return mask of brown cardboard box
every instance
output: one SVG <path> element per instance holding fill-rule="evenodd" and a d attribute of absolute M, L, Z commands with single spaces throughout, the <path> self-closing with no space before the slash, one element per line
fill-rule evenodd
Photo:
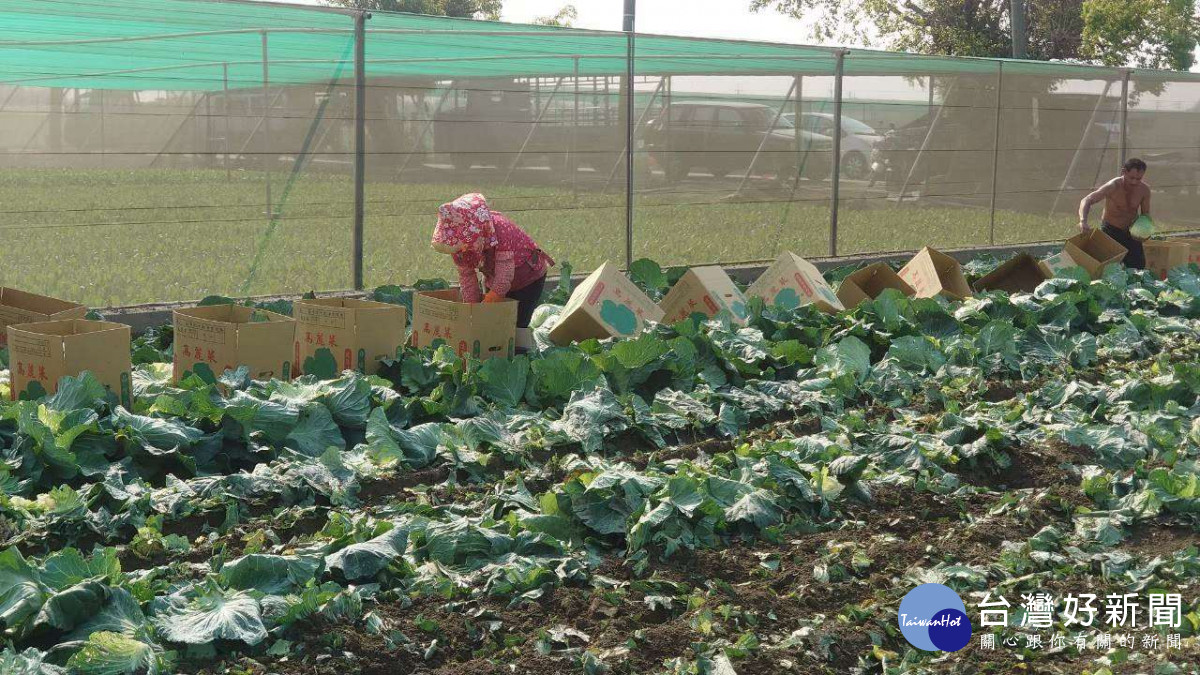
<path fill-rule="evenodd" d="M 0 348 L 7 344 L 7 331 L 2 330 L 10 325 L 84 318 L 88 309 L 80 304 L 0 286 Z"/>
<path fill-rule="evenodd" d="M 1165 279 L 1170 269 L 1188 264 L 1191 252 L 1191 245 L 1187 242 L 1172 240 L 1145 240 L 1143 244 L 1145 256 L 1146 268 L 1161 279 Z"/>
<path fill-rule="evenodd" d="M 1003 263 L 990 273 L 977 280 L 974 286 L 976 291 L 985 291 L 998 290 L 1010 293 L 1022 292 L 1033 293 L 1042 282 L 1053 277 L 1053 274 L 1031 255 L 1022 253 Z"/>
<path fill-rule="evenodd" d="M 847 309 L 853 309 L 863 302 L 877 298 L 885 289 L 893 288 L 910 297 L 915 294 L 913 288 L 898 275 L 891 267 L 884 263 L 874 263 L 847 276 L 840 285 L 837 291 L 837 297 Z"/>
<path fill-rule="evenodd" d="M 747 316 L 745 297 L 721 267 L 717 266 L 707 266 L 689 269 L 670 290 L 659 304 L 664 314 L 664 321 L 671 323 L 680 321 L 695 313 L 700 313 L 710 317 L 723 310 L 727 310 L 735 323 L 744 323 Z"/>
<path fill-rule="evenodd" d="M 132 409 L 131 366 L 130 349 L 131 331 L 129 326 L 110 322 L 70 319 L 57 321 L 8 325 L 7 332 L 10 356 L 11 398 L 20 398 L 34 398 L 56 392 L 60 377 L 77 375 L 89 370 L 100 383 L 116 394 L 122 406 Z"/>
<path fill-rule="evenodd" d="M 1045 273 L 1046 273 L 1052 278 L 1061 276 L 1065 270 L 1079 265 L 1073 260 L 1068 252 L 1064 250 L 1055 255 L 1044 259 L 1039 263 Z"/>
<path fill-rule="evenodd" d="M 550 332 L 548 337 L 556 344 L 563 345 L 592 338 L 628 337 L 641 333 L 647 321 L 661 321 L 664 315 L 662 310 L 617 268 L 610 263 L 605 263 L 582 282 L 574 291 L 560 314 L 560 320 Z"/>
<path fill-rule="evenodd" d="M 1093 280 L 1099 279 L 1108 265 L 1118 263 L 1124 259 L 1128 252 L 1122 245 L 1099 229 L 1093 229 L 1086 233 L 1080 233 L 1066 241 L 1065 250 L 1076 263 L 1085 269 Z"/>
<path fill-rule="evenodd" d="M 950 256 L 929 247 L 924 247 L 899 271 L 899 276 L 913 288 L 916 297 L 931 297 L 942 295 L 951 299 L 961 300 L 971 295 L 971 289 L 967 282 L 960 263 Z"/>
<path fill-rule="evenodd" d="M 809 262 L 790 252 L 785 252 L 747 289 L 746 297 L 761 297 L 767 305 L 778 305 L 788 309 L 810 304 L 814 304 L 821 310 L 830 314 L 835 314 L 845 309 L 818 269 Z"/>
<path fill-rule="evenodd" d="M 269 311 L 236 305 L 217 305 L 175 310 L 173 316 L 175 336 L 174 351 L 174 380 L 178 381 L 193 372 L 206 380 L 214 381 L 226 370 L 234 370 L 243 364 L 249 368 L 251 378 L 258 380 L 276 379 L 289 380 L 294 375 L 292 358 L 296 324 L 292 318 Z"/>
<path fill-rule="evenodd" d="M 413 347 L 425 347 L 441 342 L 453 347 L 460 356 L 469 353 L 481 360 L 497 357 L 510 357 L 514 355 L 518 302 L 509 300 L 495 303 L 465 303 L 457 289 L 420 292 L 415 293 L 412 338 Z"/>
<path fill-rule="evenodd" d="M 395 358 L 405 342 L 406 324 L 406 309 L 401 306 L 373 301 L 339 298 L 300 299 L 294 303 L 294 316 L 297 322 L 295 335 L 293 359 L 296 374 L 310 374 L 322 379 L 332 379 L 345 370 L 353 370 L 369 375 L 377 373 L 384 358 Z"/>

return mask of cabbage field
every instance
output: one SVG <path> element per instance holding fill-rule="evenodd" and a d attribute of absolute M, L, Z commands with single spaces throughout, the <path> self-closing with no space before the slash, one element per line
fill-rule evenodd
<path fill-rule="evenodd" d="M 552 348 L 538 328 L 539 349 L 509 360 L 461 360 L 446 348 L 405 351 L 376 377 L 347 373 L 331 381 L 254 382 L 228 371 L 215 386 L 195 378 L 171 385 L 169 326 L 136 340 L 133 410 L 122 409 L 90 375 L 67 380 L 48 399 L 0 403 L 0 620 L 6 633 L 0 672 L 26 675 L 143 673 L 329 675 L 412 673 L 750 674 L 785 673 L 1196 673 L 1199 646 L 1200 269 L 1174 269 L 1167 281 L 1113 267 L 1097 282 L 1076 275 L 1047 281 L 1033 294 L 988 293 L 962 302 L 906 298 L 893 291 L 840 316 L 751 305 L 749 326 L 694 318 L 629 339 Z M 1013 602 L 1032 593 L 1181 593 L 1181 627 L 1126 628 L 1136 639 L 1096 646 L 1097 629 L 1054 623 L 1042 645 L 1004 641 L 1032 633 L 1014 610 L 1008 628 L 980 627 L 978 606 L 988 592 Z M 965 599 L 977 635 L 961 652 L 935 653 L 912 649 L 896 627 L 899 601 L 914 585 L 944 583 Z M 633 278 L 660 295 L 675 275 L 643 261 Z M 996 649 L 981 648 L 980 634 L 995 632 Z M 975 276 L 995 264 L 980 259 L 967 267 Z"/>

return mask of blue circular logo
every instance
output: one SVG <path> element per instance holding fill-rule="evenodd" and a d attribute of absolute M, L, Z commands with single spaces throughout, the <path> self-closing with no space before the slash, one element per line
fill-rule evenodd
<path fill-rule="evenodd" d="M 930 583 L 917 586 L 902 599 L 898 614 L 898 621 L 902 634 L 913 647 L 927 651 L 958 651 L 968 644 L 972 635 L 972 628 L 963 602 L 955 592 L 945 585 Z"/>

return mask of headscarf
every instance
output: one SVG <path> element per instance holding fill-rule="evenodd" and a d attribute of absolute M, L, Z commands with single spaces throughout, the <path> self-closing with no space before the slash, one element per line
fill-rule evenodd
<path fill-rule="evenodd" d="M 492 214 L 483 195 L 477 192 L 463 195 L 451 202 L 442 205 L 439 209 L 439 216 L 432 238 L 433 243 L 438 243 L 454 246 L 462 246 L 463 250 L 453 254 L 453 258 L 460 266 L 478 267 L 482 260 L 482 253 L 474 248 L 480 239 L 484 240 L 484 250 L 497 246 L 499 242 L 496 233 Z"/>

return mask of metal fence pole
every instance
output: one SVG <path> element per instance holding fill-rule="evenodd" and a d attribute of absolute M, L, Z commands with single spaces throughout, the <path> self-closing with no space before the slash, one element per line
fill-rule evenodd
<path fill-rule="evenodd" d="M 202 160 L 203 164 L 206 168 L 212 168 L 215 164 L 215 159 L 212 142 L 213 130 L 211 99 L 210 93 L 206 91 L 203 94 L 205 105 L 204 140 L 204 156 Z"/>
<path fill-rule="evenodd" d="M 1000 144 L 1002 96 L 1003 88 L 1003 61 L 998 62 L 996 96 L 994 135 L 993 162 L 993 170 L 991 183 L 989 245 L 995 245 L 995 226 L 997 191 L 997 181 L 999 166 L 998 161 Z"/>
<path fill-rule="evenodd" d="M 1120 122 L 1120 162 L 1122 167 L 1127 159 L 1128 149 L 1127 139 L 1128 117 L 1128 92 L 1131 72 L 1127 69 L 1123 72 L 1121 99 Z"/>
<path fill-rule="evenodd" d="M 803 75 L 797 73 L 794 77 L 793 86 L 795 95 L 793 100 L 794 112 L 794 121 L 793 128 L 795 139 L 796 167 L 795 184 L 797 188 L 802 178 L 802 173 L 805 162 L 804 153 L 805 149 L 802 140 L 802 125 Z"/>
<path fill-rule="evenodd" d="M 224 119 L 223 148 L 223 156 L 226 173 L 227 182 L 231 182 L 231 158 L 229 152 L 229 139 L 231 131 L 230 118 L 230 101 L 228 83 L 228 63 L 223 63 L 223 115 Z"/>
<path fill-rule="evenodd" d="M 274 215 L 272 200 L 271 167 L 268 155 L 272 145 L 271 122 L 270 113 L 271 103 L 269 93 L 268 31 L 261 31 L 262 53 L 262 88 L 264 108 L 263 118 L 264 122 L 264 134 L 263 151 L 261 155 L 261 162 L 264 171 L 265 179 L 266 215 L 271 219 Z"/>
<path fill-rule="evenodd" d="M 579 170 L 578 151 L 578 139 L 580 119 L 580 59 L 577 55 L 573 60 L 573 81 L 574 87 L 572 125 L 570 156 L 568 167 L 571 174 L 573 196 L 578 194 L 578 174 Z"/>
<path fill-rule="evenodd" d="M 834 117 L 833 142 L 831 206 L 830 219 L 830 256 L 835 258 L 838 254 L 838 221 L 839 205 L 841 152 L 843 79 L 846 50 L 842 50 L 837 53 L 834 86 Z"/>
<path fill-rule="evenodd" d="M 626 119 L 626 247 L 625 255 L 627 270 L 633 261 L 634 211 L 634 136 L 634 110 L 635 44 L 634 21 L 634 10 L 635 0 L 626 0 L 626 14 L 625 21 L 627 33 L 627 90 L 625 115 Z"/>
<path fill-rule="evenodd" d="M 370 14 L 360 11 L 355 17 L 354 76 L 355 85 L 354 112 L 354 206 L 352 248 L 353 289 L 361 291 L 364 287 L 364 274 L 363 269 L 364 255 L 365 169 L 365 119 L 366 97 L 365 70 L 365 21 Z"/>
<path fill-rule="evenodd" d="M 99 134 L 100 156 L 100 164 L 102 168 L 105 166 L 105 156 L 106 152 L 105 139 L 105 112 L 104 89 L 92 90 L 98 92 L 99 114 Z"/>

